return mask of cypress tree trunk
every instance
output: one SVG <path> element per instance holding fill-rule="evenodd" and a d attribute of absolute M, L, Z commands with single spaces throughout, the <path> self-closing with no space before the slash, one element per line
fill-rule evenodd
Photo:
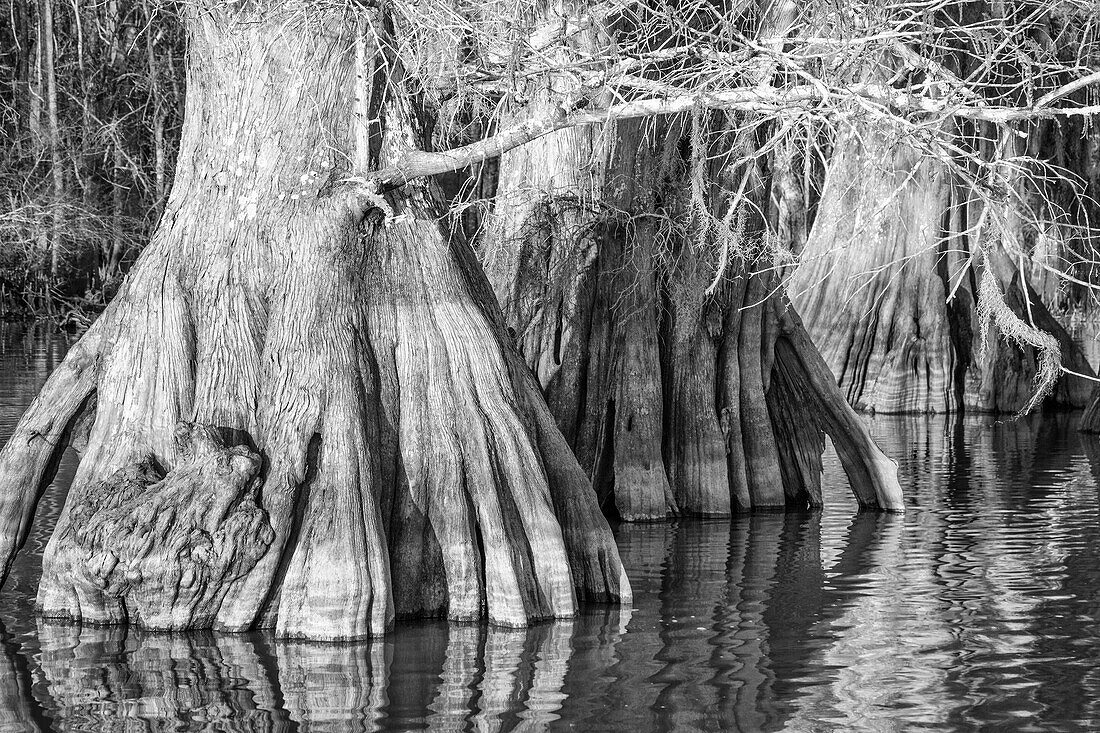
<path fill-rule="evenodd" d="M 58 457 L 77 427 L 91 421 L 87 448 L 45 556 L 38 605 L 46 616 L 167 628 L 275 626 L 280 636 L 343 639 L 383 633 L 396 616 L 442 616 L 522 627 L 535 619 L 573 615 L 578 598 L 628 602 L 630 595 L 614 543 L 588 482 L 555 428 L 535 382 L 510 348 L 485 279 L 465 245 L 446 239 L 439 226 L 434 186 L 425 182 L 389 196 L 364 216 L 361 194 L 346 190 L 349 174 L 380 168 L 423 142 L 414 108 L 383 75 L 396 67 L 357 35 L 355 19 L 341 11 L 287 5 L 233 8 L 188 6 L 189 55 L 187 107 L 176 179 L 159 228 L 110 307 L 49 380 L 0 455 L 0 556 L 8 568 Z"/>
<path fill-rule="evenodd" d="M 959 408 L 961 395 L 954 380 L 955 358 L 945 307 L 947 288 L 935 264 L 940 256 L 941 218 L 948 189 L 942 165 L 921 159 L 915 150 L 891 146 L 883 133 L 865 131 L 845 138 L 835 146 L 818 212 L 800 262 L 789 283 L 791 295 L 824 359 L 835 375 L 847 399 L 858 408 L 879 412 L 945 412 Z"/>
<path fill-rule="evenodd" d="M 1007 343 L 996 330 L 987 334 L 988 352 L 979 356 L 982 326 L 976 309 L 980 280 L 988 270 L 1011 311 L 1026 324 L 1055 335 L 1068 368 L 1089 375 L 1093 373 L 1080 349 L 1047 310 L 1014 263 L 1010 262 L 994 241 L 983 258 L 970 242 L 971 233 L 983 230 L 981 206 L 962 185 L 953 184 L 944 165 L 877 130 L 851 129 L 839 137 L 828 169 L 816 219 L 789 288 L 810 333 L 850 403 L 860 409 L 886 413 L 918 412 L 943 413 L 968 408 L 991 412 L 1017 412 L 1029 403 L 1039 359 L 1034 348 Z M 1063 377 L 1047 403 L 1065 407 L 1083 407 L 1090 388 L 1084 380 Z M 1001 234 L 1023 239 L 1022 231 Z"/>
<path fill-rule="evenodd" d="M 819 505 L 820 458 L 826 429 L 843 449 L 854 490 L 864 506 L 900 511 L 902 505 L 894 464 L 877 449 L 842 398 L 776 284 L 762 261 L 733 257 L 722 266 L 717 288 L 710 288 L 719 261 L 674 236 L 660 221 L 689 221 L 692 214 L 680 193 L 691 186 L 677 151 L 691 147 L 685 133 L 648 130 L 643 122 L 619 122 L 614 129 L 600 201 L 606 212 L 599 223 L 570 230 L 528 213 L 510 201 L 554 201 L 563 191 L 512 173 L 521 170 L 549 171 L 545 178 L 566 179 L 574 161 L 600 159 L 590 140 L 559 140 L 553 145 L 527 145 L 502 156 L 498 203 L 488 229 L 491 247 L 517 253 L 541 247 L 545 260 L 572 264 L 551 275 L 560 290 L 552 292 L 528 284 L 545 278 L 528 278 L 490 258 L 486 264 L 499 296 L 536 305 L 530 309 L 505 308 L 527 362 L 535 368 L 560 426 L 602 497 L 626 520 L 659 520 L 675 514 L 721 516 L 751 508 Z M 592 229 L 599 235 L 592 242 L 573 233 Z M 526 181 L 523 196 L 515 192 L 516 180 Z"/>

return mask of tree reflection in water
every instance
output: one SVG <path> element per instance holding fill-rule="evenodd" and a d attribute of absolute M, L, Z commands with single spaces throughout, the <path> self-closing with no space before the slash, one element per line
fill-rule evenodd
<path fill-rule="evenodd" d="M 277 641 L 266 634 L 160 634 L 119 627 L 80 627 L 37 621 L 37 654 L 8 638 L 4 650 L 0 719 L 12 724 L 51 719 L 54 727 L 71 730 L 258 730 L 359 731 L 393 729 L 506 731 L 572 727 L 589 730 L 758 730 L 782 726 L 790 684 L 819 649 L 805 643 L 812 627 L 848 608 L 845 591 L 823 589 L 819 513 L 759 515 L 730 522 L 690 522 L 622 527 L 620 542 L 639 589 L 634 611 L 592 608 L 579 618 L 518 630 L 432 623 L 403 625 L 385 639 L 349 645 Z M 838 573 L 857 575 L 875 564 L 888 518 L 862 514 L 852 521 L 848 543 L 835 564 Z"/>
<path fill-rule="evenodd" d="M 75 730 L 367 731 L 388 727 L 456 731 L 474 729 L 488 731 L 521 730 L 529 723 L 545 724 L 560 706 L 570 642 L 578 622 L 566 621 L 524 631 L 440 624 L 405 627 L 388 639 L 347 645 L 274 641 L 267 634 L 225 635 L 209 633 L 161 634 L 114 627 L 83 628 L 39 622 L 40 666 L 48 695 L 37 701 L 59 728 Z M 27 675 L 18 673 L 24 654 L 8 643 L 0 701 L 4 706 L 0 721 L 29 721 Z M 618 616 L 586 616 L 578 623 L 596 627 L 585 633 L 607 638 L 618 633 Z"/>

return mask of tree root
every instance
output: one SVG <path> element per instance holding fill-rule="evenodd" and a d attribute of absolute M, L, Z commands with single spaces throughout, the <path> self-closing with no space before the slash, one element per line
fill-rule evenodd
<path fill-rule="evenodd" d="M 897 464 L 883 453 L 874 442 L 862 421 L 845 399 L 823 359 L 814 346 L 794 309 L 788 305 L 780 315 L 782 334 L 776 345 L 779 358 L 791 365 L 796 365 L 803 378 L 805 386 L 816 398 L 821 425 L 831 437 L 854 493 L 861 508 L 898 512 L 904 511 L 904 500 L 897 472 Z"/>
<path fill-rule="evenodd" d="M 82 492 L 80 501 L 70 508 L 71 521 L 57 539 L 58 549 L 44 565 L 40 589 L 46 599 L 69 599 L 64 606 L 47 605 L 39 609 L 45 616 L 100 623 L 117 623 L 129 620 L 149 629 L 176 630 L 212 627 L 229 582 L 246 574 L 269 547 L 274 537 L 265 513 L 255 505 L 248 491 L 260 468 L 260 457 L 244 446 L 226 447 L 214 427 L 180 423 L 175 433 L 181 460 L 174 469 L 164 474 L 153 457 L 118 471 Z"/>
<path fill-rule="evenodd" d="M 106 313 L 72 348 L 60 365 L 51 375 L 35 400 L 21 418 L 8 442 L 0 453 L 0 585 L 5 580 L 17 552 L 26 539 L 38 500 L 55 475 L 60 458 L 68 444 L 81 414 L 93 403 Z"/>

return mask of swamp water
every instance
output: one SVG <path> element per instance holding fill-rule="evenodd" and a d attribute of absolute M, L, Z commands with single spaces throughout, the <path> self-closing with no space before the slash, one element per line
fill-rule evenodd
<path fill-rule="evenodd" d="M 617 537 L 636 595 L 632 610 L 591 608 L 581 617 L 520 631 L 435 623 L 403 625 L 383 641 L 336 645 L 276 641 L 268 634 L 158 634 L 120 628 L 81 628 L 37 621 L 32 610 L 41 553 L 76 464 L 70 453 L 39 507 L 37 523 L 0 597 L 0 731 L 197 730 L 248 731 L 474 730 L 695 731 L 1087 730 L 1100 728 L 1100 520 L 1097 485 L 1100 441 L 1075 433 L 1076 416 L 1039 416 L 1010 423 L 981 418 L 874 418 L 875 437 L 900 464 L 910 510 L 903 516 L 857 515 L 835 455 L 828 459 L 824 482 L 828 506 L 821 512 L 617 527 Z M 6 325 L 0 332 L 0 439 L 4 439 L 66 347 L 63 337 Z"/>

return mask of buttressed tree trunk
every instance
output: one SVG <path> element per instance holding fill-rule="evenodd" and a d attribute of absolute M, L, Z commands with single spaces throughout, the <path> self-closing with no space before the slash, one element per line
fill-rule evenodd
<path fill-rule="evenodd" d="M 862 506 L 898 511 L 903 507 L 894 464 L 879 451 L 838 390 L 771 275 L 752 272 L 760 263 L 732 257 L 711 293 L 718 258 L 700 253 L 659 222 L 688 220 L 692 215 L 681 192 L 691 188 L 680 151 L 691 147 L 683 124 L 655 125 L 634 121 L 617 123 L 605 148 L 597 149 L 596 138 L 558 139 L 554 145 L 526 145 L 502 156 L 496 209 L 487 227 L 488 248 L 517 252 L 536 245 L 545 252 L 543 261 L 569 265 L 534 279 L 489 258 L 489 275 L 505 302 L 525 299 L 532 307 L 505 309 L 526 359 L 538 375 L 560 427 L 603 497 L 626 521 L 660 520 L 672 515 L 719 516 L 752 509 L 820 504 L 820 462 L 825 430 L 832 434 Z M 585 193 L 594 198 L 588 226 L 566 229 L 510 202 L 539 200 L 551 202 L 564 191 L 547 183 L 571 179 L 570 165 L 606 159 L 603 188 Z M 543 170 L 542 178 L 515 176 L 521 170 Z M 722 191 L 714 191 L 712 203 L 718 211 Z M 554 279 L 557 291 L 540 285 Z"/>
<path fill-rule="evenodd" d="M 189 51 L 187 106 L 177 175 L 162 222 L 116 299 L 50 378 L 0 455 L 0 559 L 6 569 L 28 530 L 35 504 L 67 444 L 85 445 L 80 466 L 46 553 L 37 605 L 46 616 L 174 629 L 275 627 L 282 637 L 346 639 L 384 633 L 396 616 L 436 616 L 522 627 L 535 619 L 573 615 L 579 599 L 629 603 L 630 593 L 612 537 L 585 475 L 567 448 L 531 375 L 511 347 L 488 285 L 471 252 L 441 233 L 433 184 L 422 182 L 370 202 L 346 180 L 383 167 L 423 143 L 413 102 L 400 94 L 399 65 L 368 41 L 349 12 L 281 1 L 233 4 L 210 1 L 186 5 Z"/>
<path fill-rule="evenodd" d="M 982 273 L 989 268 L 1006 303 L 1021 320 L 1057 337 L 1064 362 L 1072 370 L 1093 375 L 1083 353 L 1047 310 L 1016 266 L 994 246 L 990 257 L 981 258 L 969 243 L 970 233 L 982 230 L 980 205 L 962 184 L 954 183 L 945 166 L 884 132 L 861 126 L 841 133 L 829 164 L 815 221 L 788 289 L 814 341 L 850 403 L 861 409 L 885 413 L 946 413 L 966 408 L 992 412 L 1017 412 L 1029 403 L 1039 360 L 1031 347 L 1021 348 L 989 333 L 987 353 L 980 359 L 981 326 L 976 307 Z M 1084 406 L 1090 389 L 1086 380 L 1062 378 L 1047 403 L 1072 408 Z"/>

